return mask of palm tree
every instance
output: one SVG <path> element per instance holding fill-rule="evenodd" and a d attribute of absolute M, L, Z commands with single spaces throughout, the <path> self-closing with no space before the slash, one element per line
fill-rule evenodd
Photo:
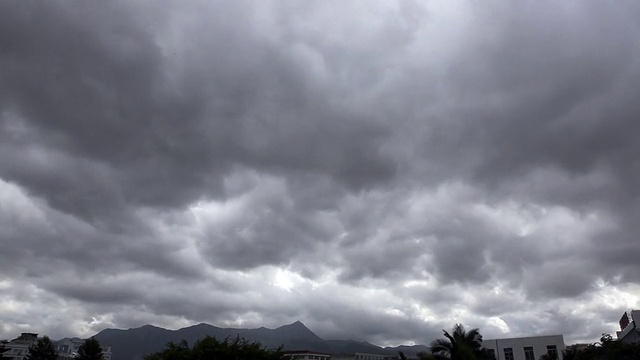
<path fill-rule="evenodd" d="M 445 339 L 437 339 L 431 343 L 431 352 L 436 360 L 477 360 L 484 359 L 486 354 L 482 347 L 482 336 L 477 328 L 472 329 L 467 332 L 462 324 L 455 324 L 451 334 L 444 330 L 443 331 Z"/>

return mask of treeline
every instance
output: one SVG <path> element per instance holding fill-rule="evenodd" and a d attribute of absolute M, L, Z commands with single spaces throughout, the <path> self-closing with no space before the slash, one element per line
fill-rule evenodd
<path fill-rule="evenodd" d="M 583 348 L 579 348 L 576 345 L 570 346 L 563 352 L 563 360 L 640 360 L 640 344 L 636 343 L 624 343 L 613 339 L 611 335 L 607 334 L 603 334 L 599 343 L 591 344 Z"/>
<path fill-rule="evenodd" d="M 178 344 L 171 342 L 167 344 L 164 350 L 144 356 L 144 360 L 207 360 L 211 359 L 222 360 L 281 360 L 284 356 L 283 348 L 269 349 L 264 347 L 258 342 L 249 342 L 242 338 L 219 340 L 211 336 L 207 336 L 195 342 L 194 346 L 190 348 L 185 340 Z M 26 360 L 58 360 L 58 354 L 49 336 L 45 336 L 29 348 Z M 105 360 L 102 348 L 98 340 L 90 337 L 79 348 L 74 360 Z"/>
<path fill-rule="evenodd" d="M 282 347 L 271 349 L 264 347 L 258 342 L 249 342 L 243 338 L 237 337 L 232 340 L 228 338 L 221 341 L 211 336 L 207 336 L 204 338 L 196 341 L 194 345 L 190 348 L 185 340 L 178 344 L 172 342 L 168 343 L 164 350 L 145 356 L 144 360 L 206 360 L 210 359 L 223 360 L 281 360 L 284 356 L 284 352 Z"/>
<path fill-rule="evenodd" d="M 48 336 L 44 336 L 43 338 L 38 340 L 35 344 L 29 347 L 28 352 L 25 358 L 27 360 L 57 360 L 58 356 L 57 352 L 52 342 Z M 92 337 L 92 338 L 85 340 L 78 350 L 75 360 L 104 360 L 104 357 L 101 345 L 97 340 Z"/>
<path fill-rule="evenodd" d="M 169 342 L 164 350 L 146 355 L 143 360 L 281 360 L 285 357 L 282 346 L 274 349 L 264 347 L 258 342 L 251 342 L 239 337 L 220 340 L 210 336 L 196 341 L 190 348 L 186 341 L 178 343 Z M 444 338 L 435 340 L 430 344 L 430 352 L 418 353 L 418 360 L 495 360 L 494 355 L 482 346 L 482 336 L 477 328 L 468 331 L 460 324 L 456 324 L 451 333 L 443 330 Z M 615 340 L 608 334 L 603 334 L 599 342 L 583 347 L 575 345 L 567 347 L 562 353 L 563 360 L 640 360 L 640 344 L 627 344 Z M 51 341 L 46 335 L 30 348 L 25 360 L 57 360 L 57 353 Z M 79 348 L 75 360 L 104 360 L 104 355 L 100 344 L 94 337 L 86 340 Z M 541 356 L 539 360 L 557 360 L 557 354 L 548 353 Z M 401 351 L 398 356 L 402 360 L 407 360 L 406 356 Z"/>

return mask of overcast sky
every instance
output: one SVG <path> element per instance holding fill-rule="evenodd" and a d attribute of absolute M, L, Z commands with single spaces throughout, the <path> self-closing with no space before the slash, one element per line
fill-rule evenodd
<path fill-rule="evenodd" d="M 603 332 L 614 333 L 623 311 L 640 307 L 640 36 L 640 5 L 633 1 L 214 1 L 67 1 L 0 1 L 0 338 L 12 338 L 25 330 L 60 337 L 92 335 L 105 328 L 127 328 L 150 324 L 174 329 L 202 322 L 225 327 L 274 327 L 300 320 L 324 339 L 360 339 L 381 345 L 428 343 L 457 322 L 480 329 L 485 338 L 562 333 L 567 343 L 597 340 Z"/>

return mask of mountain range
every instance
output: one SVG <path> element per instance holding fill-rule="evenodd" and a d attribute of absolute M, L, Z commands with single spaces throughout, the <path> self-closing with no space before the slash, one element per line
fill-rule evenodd
<path fill-rule="evenodd" d="M 389 347 L 384 348 L 369 343 L 350 340 L 324 340 L 310 330 L 300 320 L 296 322 L 273 329 L 263 327 L 254 329 L 222 328 L 203 323 L 177 330 L 170 330 L 150 325 L 125 330 L 119 329 L 106 329 L 93 336 L 102 344 L 111 346 L 112 354 L 112 360 L 139 360 L 148 354 L 162 350 L 168 342 L 179 342 L 185 339 L 190 346 L 197 340 L 208 335 L 219 339 L 240 337 L 250 341 L 256 341 L 269 348 L 275 348 L 282 345 L 285 350 L 310 350 L 324 353 L 335 354 L 362 353 L 398 356 L 398 351 L 402 351 L 407 355 L 413 355 L 418 352 L 428 350 L 425 345 Z"/>

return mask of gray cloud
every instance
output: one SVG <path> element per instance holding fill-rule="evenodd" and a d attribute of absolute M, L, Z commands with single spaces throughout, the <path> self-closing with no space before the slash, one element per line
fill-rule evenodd
<path fill-rule="evenodd" d="M 438 3 L 247 3 L 115 2 L 92 4 L 79 2 L 47 3 L 0 3 L 0 241 L 0 309 L 4 313 L 0 336 L 10 338 L 22 330 L 61 336 L 90 335 L 106 327 L 131 327 L 150 323 L 173 328 L 201 322 L 224 326 L 277 326 L 300 319 L 325 338 L 352 338 L 387 344 L 427 342 L 457 321 L 482 330 L 486 337 L 563 333 L 568 341 L 594 341 L 603 332 L 613 332 L 618 314 L 638 304 L 638 179 L 637 142 L 638 6 L 627 3 L 613 8 L 595 2 L 574 4 Z"/>

